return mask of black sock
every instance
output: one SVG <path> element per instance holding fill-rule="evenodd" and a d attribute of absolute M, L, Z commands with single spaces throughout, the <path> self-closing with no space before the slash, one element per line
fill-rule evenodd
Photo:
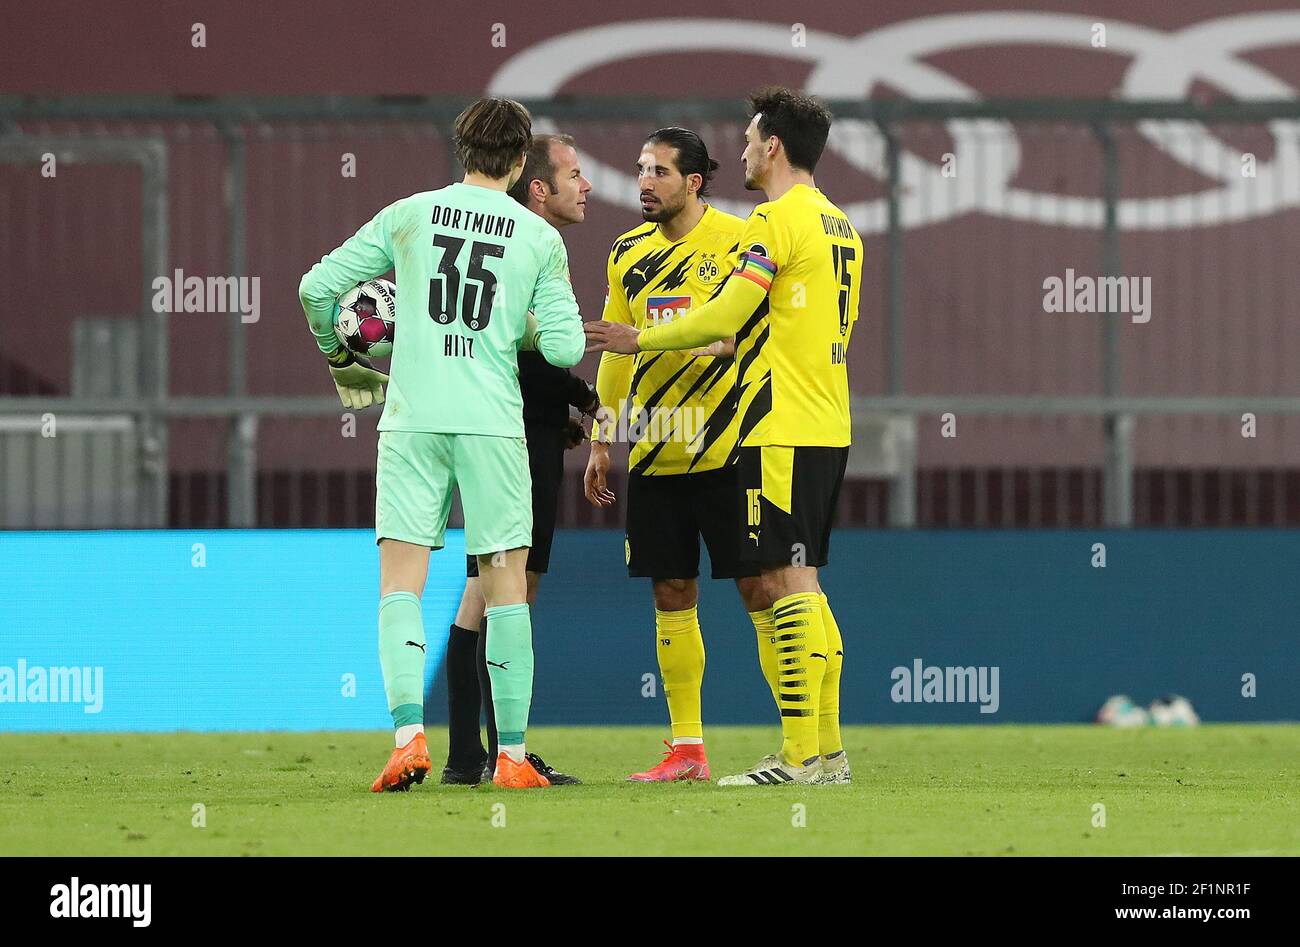
<path fill-rule="evenodd" d="M 479 735 L 479 712 L 480 704 L 479 677 L 476 667 L 477 632 L 453 624 L 450 629 L 446 660 L 448 704 L 449 763 L 458 766 L 470 766 L 482 758 L 484 752 Z"/>
<path fill-rule="evenodd" d="M 489 624 L 485 616 L 482 626 L 482 630 L 478 635 L 476 662 L 479 688 L 488 737 L 488 767 L 494 772 L 498 749 L 498 736 L 492 699 L 492 689 L 486 661 L 486 640 Z"/>

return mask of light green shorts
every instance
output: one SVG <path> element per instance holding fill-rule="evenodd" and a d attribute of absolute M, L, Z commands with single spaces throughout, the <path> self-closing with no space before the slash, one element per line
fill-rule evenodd
<path fill-rule="evenodd" d="M 531 480 L 525 439 L 505 436 L 388 431 L 380 433 L 376 480 L 376 539 L 394 539 L 438 549 L 444 545 L 444 534 L 452 502 L 452 487 L 459 487 L 465 522 L 466 554 L 478 556 L 532 545 Z"/>

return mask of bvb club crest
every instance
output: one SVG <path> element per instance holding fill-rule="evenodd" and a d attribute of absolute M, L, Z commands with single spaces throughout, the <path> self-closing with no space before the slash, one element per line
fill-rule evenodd
<path fill-rule="evenodd" d="M 713 258 L 709 255 L 702 259 L 697 268 L 697 275 L 700 280 L 705 283 L 711 283 L 719 276 L 719 267 Z"/>

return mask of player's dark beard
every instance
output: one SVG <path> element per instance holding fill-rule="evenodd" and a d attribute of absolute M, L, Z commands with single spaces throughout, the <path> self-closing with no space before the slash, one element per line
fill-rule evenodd
<path fill-rule="evenodd" d="M 643 208 L 642 212 L 643 218 L 646 222 L 665 223 L 672 220 L 684 207 L 684 200 L 673 206 L 660 198 L 657 206 L 652 210 L 647 211 Z"/>

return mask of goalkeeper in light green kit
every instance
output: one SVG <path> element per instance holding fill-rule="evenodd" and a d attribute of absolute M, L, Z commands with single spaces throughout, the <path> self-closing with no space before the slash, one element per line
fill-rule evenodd
<path fill-rule="evenodd" d="M 524 566 L 532 535 L 531 486 L 517 373 L 517 350 L 534 347 L 553 365 L 569 368 L 581 360 L 586 342 L 568 274 L 567 253 L 557 230 L 505 193 L 522 172 L 531 137 L 531 117 L 520 103 L 489 97 L 470 105 L 455 121 L 456 156 L 466 171 L 464 182 L 410 196 L 387 207 L 304 276 L 300 289 L 302 304 L 345 407 L 362 408 L 388 399 L 381 419 L 376 482 L 376 530 L 380 551 L 379 647 L 386 692 L 395 727 L 396 749 L 371 791 L 406 790 L 431 770 L 422 721 L 425 642 L 420 603 L 431 549 L 441 549 L 454 485 L 459 487 L 465 513 L 466 553 L 477 555 L 492 631 L 486 650 L 500 745 L 494 783 L 511 789 L 548 786 L 525 758 L 524 738 L 532 692 L 533 658 Z M 337 295 L 386 271 L 396 270 L 398 317 L 389 379 L 341 348 L 331 325 Z"/>

